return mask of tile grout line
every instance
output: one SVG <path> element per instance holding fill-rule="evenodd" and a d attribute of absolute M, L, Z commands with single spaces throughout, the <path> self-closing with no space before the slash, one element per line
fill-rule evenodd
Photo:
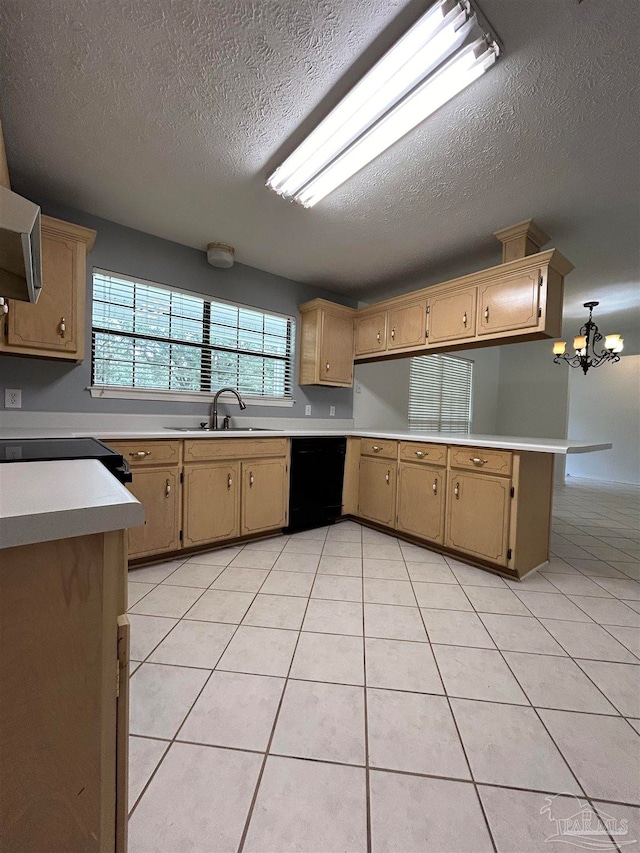
<path fill-rule="evenodd" d="M 361 579 L 362 601 L 362 638 L 363 660 L 363 669 L 364 737 L 365 759 L 365 796 L 367 853 L 371 853 L 372 849 L 371 795 L 371 771 L 369 757 L 368 699 L 367 670 L 365 616 L 365 588 L 364 565 L 364 544 L 361 527 L 360 533 L 361 541 L 361 566 L 362 574 Z"/>
<path fill-rule="evenodd" d="M 215 666 L 211 669 L 200 690 L 191 704 L 176 731 L 170 741 L 169 746 L 164 752 L 160 760 L 152 772 L 134 804 L 128 811 L 129 819 L 135 811 L 152 781 L 169 752 L 171 747 L 175 742 L 181 730 L 199 698 L 209 682 L 217 665 L 226 651 L 229 645 L 235 636 L 243 620 L 236 627 L 221 653 L 217 659 Z M 150 655 L 154 653 L 158 647 L 173 631 L 182 620 L 189 621 L 191 620 L 185 620 L 186 612 L 167 633 L 146 657 L 142 663 L 147 663 Z M 202 591 L 202 593 L 191 606 L 187 612 L 201 599 L 205 592 L 209 591 L 211 585 Z M 245 611 L 243 618 L 246 614 L 253 603 L 259 592 L 259 590 L 255 593 L 251 602 Z M 259 588 L 260 589 L 264 584 L 269 575 L 267 574 Z M 223 571 L 228 567 L 223 567 Z M 138 666 L 136 673 L 140 668 Z M 216 578 L 212 583 L 215 583 Z"/>
<path fill-rule="evenodd" d="M 316 569 L 313 582 L 308 594 L 304 613 L 302 619 L 301 624 L 284 681 L 282 690 L 261 765 L 243 829 L 237 849 L 237 853 L 242 853 L 249 830 L 254 810 L 270 751 L 287 688 L 289 681 L 291 671 L 302 632 L 302 626 L 304 622 L 309 604 L 318 569 Z"/>
<path fill-rule="evenodd" d="M 489 821 L 481 798 L 479 794 L 471 764 L 459 729 L 458 722 L 455 716 L 447 690 L 426 624 L 422 611 L 419 605 L 413 582 L 410 577 L 410 582 L 420 617 L 437 673 L 444 692 L 443 694 L 446 700 L 449 713 L 453 722 L 460 746 L 466 762 L 473 787 L 494 853 L 497 853 L 497 847 Z"/>

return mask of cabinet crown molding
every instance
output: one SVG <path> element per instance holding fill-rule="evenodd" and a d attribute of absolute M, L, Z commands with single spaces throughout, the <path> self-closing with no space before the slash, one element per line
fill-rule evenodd
<path fill-rule="evenodd" d="M 86 245 L 86 252 L 90 253 L 93 248 L 97 234 L 95 230 L 44 215 L 42 217 L 42 227 L 47 233 L 64 238 L 71 238 Z"/>
<path fill-rule="evenodd" d="M 549 242 L 550 238 L 531 218 L 498 231 L 493 234 L 503 245 L 502 262 L 518 259 L 539 252 L 541 248 Z"/>

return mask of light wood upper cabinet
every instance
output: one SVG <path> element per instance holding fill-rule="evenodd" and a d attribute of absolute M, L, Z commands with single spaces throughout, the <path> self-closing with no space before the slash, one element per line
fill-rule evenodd
<path fill-rule="evenodd" d="M 43 288 L 37 304 L 9 300 L 9 311 L 5 318 L 4 333 L 0 338 L 0 352 L 76 361 L 81 361 L 84 356 L 85 330 L 86 256 L 93 246 L 96 232 L 79 226 L 42 216 L 42 258 Z"/>
<path fill-rule="evenodd" d="M 359 515 L 368 519 L 390 527 L 395 527 L 397 463 L 394 461 L 362 456 L 360 464 L 359 495 Z"/>
<path fill-rule="evenodd" d="M 399 466 L 397 508 L 397 529 L 417 537 L 441 544 L 444 539 L 446 473 L 446 468 L 434 467 L 424 464 L 409 464 L 401 462 Z"/>
<path fill-rule="evenodd" d="M 323 385 L 339 387 L 350 387 L 353 383 L 354 333 L 353 325 L 355 310 L 320 299 L 316 299 L 299 307 L 301 315 L 301 326 L 299 340 L 299 385 Z"/>
<path fill-rule="evenodd" d="M 432 345 L 437 343 L 472 338 L 476 335 L 476 287 L 433 296 L 427 302 L 428 315 L 428 344 Z"/>
<path fill-rule="evenodd" d="M 242 462 L 241 534 L 252 534 L 286 526 L 288 499 L 288 471 L 285 459 L 257 459 Z"/>
<path fill-rule="evenodd" d="M 541 289 L 544 283 L 542 270 L 536 269 L 504 276 L 499 280 L 481 285 L 478 289 L 478 335 L 490 335 L 500 332 L 517 331 L 529 328 L 535 329 L 539 324 L 542 313 L 540 302 Z"/>
<path fill-rule="evenodd" d="M 223 539 L 230 539 L 240 535 L 240 463 L 236 461 L 199 465 L 185 465 L 183 486 L 184 498 L 184 545 L 188 547 Z"/>
<path fill-rule="evenodd" d="M 365 315 L 356 319 L 355 324 L 355 356 L 371 353 L 384 352 L 387 345 L 387 312 L 378 312 L 374 314 Z"/>
<path fill-rule="evenodd" d="M 394 350 L 416 348 L 424 346 L 426 341 L 426 298 L 414 303 L 401 305 L 388 311 L 388 350 Z"/>
<path fill-rule="evenodd" d="M 447 492 L 446 546 L 498 565 L 507 566 L 508 554 L 511 479 L 489 474 L 450 470 Z"/>
<path fill-rule="evenodd" d="M 130 558 L 137 558 L 157 553 L 176 550 L 180 547 L 180 475 L 177 467 L 145 468 L 136 468 L 133 473 L 133 482 L 126 487 L 145 507 L 145 521 L 142 526 L 130 528 L 128 552 Z"/>

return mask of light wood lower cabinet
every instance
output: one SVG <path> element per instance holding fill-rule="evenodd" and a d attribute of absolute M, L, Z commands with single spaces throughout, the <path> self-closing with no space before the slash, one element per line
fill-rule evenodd
<path fill-rule="evenodd" d="M 438 445 L 422 442 L 362 438 L 359 442 L 360 458 L 358 482 L 354 481 L 355 466 L 352 461 L 348 476 L 349 509 L 345 511 L 418 540 L 440 546 L 454 556 L 465 557 L 483 566 L 493 566 L 519 578 L 549 560 L 550 519 L 553 488 L 553 458 L 552 454 L 476 447 Z M 356 510 L 355 491 L 357 486 L 359 494 Z"/>
<path fill-rule="evenodd" d="M 412 464 L 400 462 L 398 472 L 397 517 L 396 527 L 400 531 L 440 544 L 444 541 L 446 475 L 446 468 L 429 467 L 423 464 Z"/>
<path fill-rule="evenodd" d="M 143 525 L 129 529 L 129 557 L 135 558 L 177 550 L 180 546 L 181 491 L 180 486 L 180 475 L 178 467 L 166 467 L 152 468 L 140 467 L 133 469 L 133 482 L 126 486 L 145 508 L 145 521 Z"/>
<path fill-rule="evenodd" d="M 507 566 L 508 556 L 511 479 L 489 474 L 450 470 L 448 484 L 446 537 L 445 543 L 448 547 L 501 566 Z"/>
<path fill-rule="evenodd" d="M 240 462 L 220 462 L 201 465 L 189 465 L 184 467 L 184 546 L 190 547 L 240 536 Z"/>
<path fill-rule="evenodd" d="M 0 851 L 64 851 L 68 853 L 125 853 L 127 832 L 128 640 L 126 609 L 126 558 L 124 530 L 9 548 L 1 551 L 0 594 L 0 623 L 3 637 L 0 652 Z"/>
<path fill-rule="evenodd" d="M 390 527 L 395 526 L 397 464 L 395 461 L 362 456 L 360 464 L 359 493 L 359 504 L 358 509 L 359 515 L 365 518 Z"/>
<path fill-rule="evenodd" d="M 271 460 L 258 459 L 242 461 L 241 534 L 246 535 L 284 527 L 287 519 L 288 478 L 288 467 L 285 459 L 275 459 Z"/>

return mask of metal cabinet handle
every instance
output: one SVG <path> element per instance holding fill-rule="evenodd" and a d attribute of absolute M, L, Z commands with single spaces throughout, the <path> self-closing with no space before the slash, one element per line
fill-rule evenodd
<path fill-rule="evenodd" d="M 233 481 L 231 473 L 228 474 L 227 487 L 230 490 L 233 484 Z"/>
<path fill-rule="evenodd" d="M 456 483 L 454 490 L 454 494 L 457 500 L 458 498 L 459 500 L 459 495 L 460 487 L 459 483 L 460 482 Z"/>
<path fill-rule="evenodd" d="M 393 339 L 395 339 L 395 328 L 392 328 L 391 333 L 392 340 Z"/>
<path fill-rule="evenodd" d="M 489 308 L 488 305 L 485 309 L 484 314 L 485 319 L 488 320 L 489 318 Z"/>
<path fill-rule="evenodd" d="M 0 297 L 0 313 L 7 314 L 9 310 L 9 306 L 6 302 L 4 297 Z"/>
<path fill-rule="evenodd" d="M 138 451 L 136 452 L 130 452 L 129 455 L 131 457 L 136 457 L 143 458 L 147 456 L 151 455 L 151 451 Z"/>
<path fill-rule="evenodd" d="M 166 479 L 165 494 L 166 499 L 170 496 L 171 492 L 171 487 L 170 480 Z"/>
<path fill-rule="evenodd" d="M 437 495 L 437 487 L 438 481 L 436 477 L 432 485 L 432 490 L 434 495 Z"/>
<path fill-rule="evenodd" d="M 378 452 L 383 449 L 382 448 L 382 447 L 376 445 L 372 445 L 372 451 L 377 453 Z"/>
<path fill-rule="evenodd" d="M 486 459 L 482 459 L 478 457 L 470 457 L 470 461 L 475 464 L 481 466 L 485 464 L 487 464 L 488 460 Z"/>
<path fill-rule="evenodd" d="M 64 317 L 62 317 L 58 327 L 59 331 L 60 337 L 63 338 L 65 337 L 66 327 L 66 322 Z"/>
<path fill-rule="evenodd" d="M 254 476 L 252 472 L 250 472 L 249 475 L 249 486 L 252 487 L 254 483 Z"/>
<path fill-rule="evenodd" d="M 429 455 L 426 453 L 427 452 L 415 450 L 414 452 L 417 458 L 422 458 L 426 455 Z"/>
<path fill-rule="evenodd" d="M 376 337 L 377 337 L 377 341 L 378 343 L 381 342 L 381 335 L 380 331 L 378 331 Z"/>
<path fill-rule="evenodd" d="M 328 372 L 330 369 L 330 363 L 328 362 L 326 362 L 326 371 Z"/>
<path fill-rule="evenodd" d="M 388 484 L 390 484 L 390 470 L 388 470 L 385 477 L 387 485 Z"/>
<path fill-rule="evenodd" d="M 463 325 L 466 326 L 467 324 L 468 317 L 467 316 L 467 312 L 465 312 L 462 319 Z"/>

